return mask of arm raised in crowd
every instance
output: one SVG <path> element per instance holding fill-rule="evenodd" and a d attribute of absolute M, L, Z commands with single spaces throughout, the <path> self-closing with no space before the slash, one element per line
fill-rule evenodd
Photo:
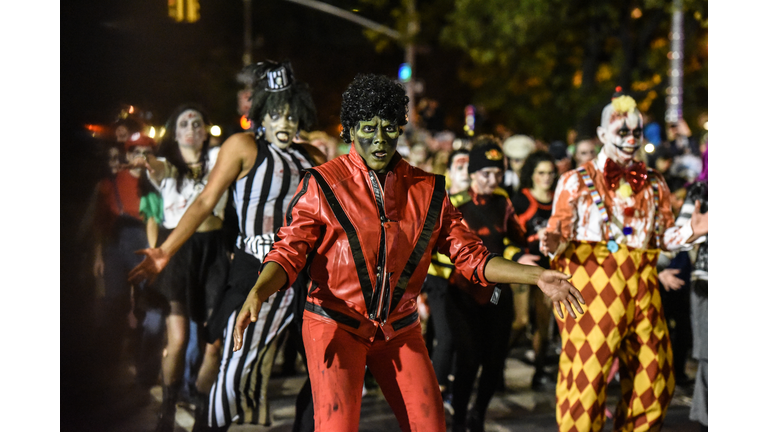
<path fill-rule="evenodd" d="M 153 279 L 167 264 L 170 259 L 211 213 L 214 207 L 228 187 L 238 178 L 246 174 L 256 159 L 256 150 L 252 138 L 244 133 L 234 135 L 223 143 L 216 162 L 212 169 L 208 182 L 202 192 L 189 207 L 175 228 L 164 243 L 156 248 L 139 250 L 137 254 L 145 255 L 145 259 L 129 273 L 129 279 L 133 284 L 145 279 Z"/>

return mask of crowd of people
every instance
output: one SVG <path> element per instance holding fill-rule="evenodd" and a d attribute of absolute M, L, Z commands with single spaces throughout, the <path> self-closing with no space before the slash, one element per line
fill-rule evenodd
<path fill-rule="evenodd" d="M 97 337 L 104 341 L 111 365 L 130 355 L 138 391 L 147 397 L 152 386 L 163 386 L 156 432 L 173 431 L 177 404 L 186 403 L 195 408 L 195 431 L 223 431 L 235 423 L 270 424 L 268 383 L 281 348 L 286 372 L 300 359 L 309 376 L 297 397 L 294 431 L 357 430 L 362 398 L 370 381 L 380 388 L 403 430 L 483 431 L 489 402 L 504 386 L 505 360 L 513 348 L 523 347 L 534 370 L 530 388 L 557 394 L 556 422 L 561 430 L 599 430 L 609 416 L 617 429 L 658 430 L 677 386 L 693 386 L 691 419 L 707 426 L 707 137 L 695 141 L 684 121 L 669 126 L 651 154 L 643 149 L 643 130 L 654 131 L 631 97 L 618 90 L 605 108 L 594 136 L 579 136 L 572 130 L 565 140 L 548 142 L 500 127 L 496 133 L 463 138 L 442 129 L 444 114 L 436 101 L 425 99 L 414 114 L 407 113 L 408 97 L 400 83 L 378 75 L 358 75 L 342 95 L 340 139 L 314 129 L 316 110 L 307 85 L 296 78 L 290 64 L 265 61 L 243 68 L 237 109 L 253 125 L 214 143 L 204 107 L 183 103 L 168 117 L 162 137 L 153 140 L 139 121 L 127 116 L 114 124 L 114 140 L 106 147 L 108 173 L 95 190 L 93 275 L 103 287 L 97 298 Z M 615 378 L 621 381 L 622 398 L 614 411 L 606 407 L 606 387 Z M 685 366 L 690 355 L 699 363 L 695 377 L 689 377 Z"/>

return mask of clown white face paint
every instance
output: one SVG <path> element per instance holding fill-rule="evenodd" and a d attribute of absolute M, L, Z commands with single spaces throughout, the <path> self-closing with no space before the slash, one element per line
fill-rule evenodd
<path fill-rule="evenodd" d="M 625 166 L 632 162 L 633 156 L 642 144 L 642 119 L 637 111 L 632 111 L 623 116 L 612 116 L 612 119 L 608 125 L 602 125 L 596 129 L 598 137 L 605 147 L 606 155 L 615 162 L 620 165 Z"/>
<path fill-rule="evenodd" d="M 449 175 L 451 182 L 451 191 L 463 191 L 469 188 L 470 181 L 468 171 L 469 155 L 465 154 L 459 154 L 454 157 L 449 169 Z"/>
<path fill-rule="evenodd" d="M 190 109 L 183 112 L 179 116 L 176 121 L 176 140 L 180 147 L 188 148 L 197 151 L 201 150 L 207 137 L 207 132 L 203 118 L 201 113 L 195 110 Z"/>
<path fill-rule="evenodd" d="M 290 113 L 290 107 L 286 104 L 281 112 L 276 111 L 265 114 L 262 123 L 264 130 L 264 135 L 266 140 L 274 144 L 281 149 L 285 149 L 290 146 L 294 137 L 298 133 L 299 119 Z"/>

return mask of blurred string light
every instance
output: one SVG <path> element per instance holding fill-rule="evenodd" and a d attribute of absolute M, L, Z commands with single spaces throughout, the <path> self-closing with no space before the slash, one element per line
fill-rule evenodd
<path fill-rule="evenodd" d="M 86 124 L 85 126 L 86 130 L 88 130 L 92 137 L 96 137 L 105 133 L 106 129 L 105 126 L 101 125 L 93 124 Z"/>
<path fill-rule="evenodd" d="M 667 106 L 665 114 L 665 121 L 668 123 L 676 123 L 682 117 L 683 105 L 683 69 L 684 47 L 683 21 L 682 0 L 673 0 L 672 17 L 672 25 L 669 36 L 670 42 L 670 50 L 667 56 L 669 60 L 669 84 L 666 90 L 667 96 L 666 98 Z"/>
<path fill-rule="evenodd" d="M 640 19 L 638 18 L 642 17 L 642 12 L 640 8 L 635 8 L 631 13 L 631 17 L 635 19 Z"/>
<path fill-rule="evenodd" d="M 213 125 L 210 130 L 210 134 L 215 137 L 219 137 L 221 134 L 221 128 L 217 125 Z"/>
<path fill-rule="evenodd" d="M 156 135 L 156 130 L 154 126 L 150 126 L 148 134 L 149 137 L 154 139 Z"/>
<path fill-rule="evenodd" d="M 466 133 L 470 137 L 474 135 L 475 131 L 475 108 L 472 104 L 465 106 L 465 122 L 464 129 Z"/>
<path fill-rule="evenodd" d="M 655 146 L 652 144 L 654 143 L 647 143 L 644 147 L 645 152 L 648 153 L 653 153 L 655 150 Z"/>
<path fill-rule="evenodd" d="M 398 77 L 401 82 L 408 82 L 411 80 L 412 74 L 412 69 L 410 64 L 408 63 L 402 63 L 399 68 L 398 73 Z"/>
<path fill-rule="evenodd" d="M 242 115 L 240 119 L 240 127 L 244 130 L 249 130 L 251 127 L 251 122 L 248 118 L 247 115 Z"/>
<path fill-rule="evenodd" d="M 165 127 L 161 127 L 158 134 L 158 139 L 163 137 L 164 136 L 166 132 L 166 128 Z"/>
<path fill-rule="evenodd" d="M 703 124 L 703 128 L 704 130 L 708 130 L 708 121 L 705 121 Z"/>

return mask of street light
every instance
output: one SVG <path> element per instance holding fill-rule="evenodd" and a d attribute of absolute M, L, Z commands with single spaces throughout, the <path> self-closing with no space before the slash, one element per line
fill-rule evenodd
<path fill-rule="evenodd" d="M 366 18 L 360 16 L 346 10 L 315 0 L 285 0 L 321 11 L 355 23 L 359 25 L 390 37 L 404 44 L 405 56 L 404 64 L 408 65 L 411 72 L 409 81 L 403 80 L 409 100 L 408 106 L 409 118 L 413 118 L 413 113 L 415 110 L 413 72 L 415 68 L 415 47 L 414 40 L 419 31 L 420 27 L 416 13 L 416 0 L 407 0 L 406 7 L 406 13 L 408 21 L 407 26 L 407 30 L 405 34 Z M 412 127 L 413 123 L 410 120 L 407 127 Z M 243 0 L 249 3 L 251 0 Z"/>

